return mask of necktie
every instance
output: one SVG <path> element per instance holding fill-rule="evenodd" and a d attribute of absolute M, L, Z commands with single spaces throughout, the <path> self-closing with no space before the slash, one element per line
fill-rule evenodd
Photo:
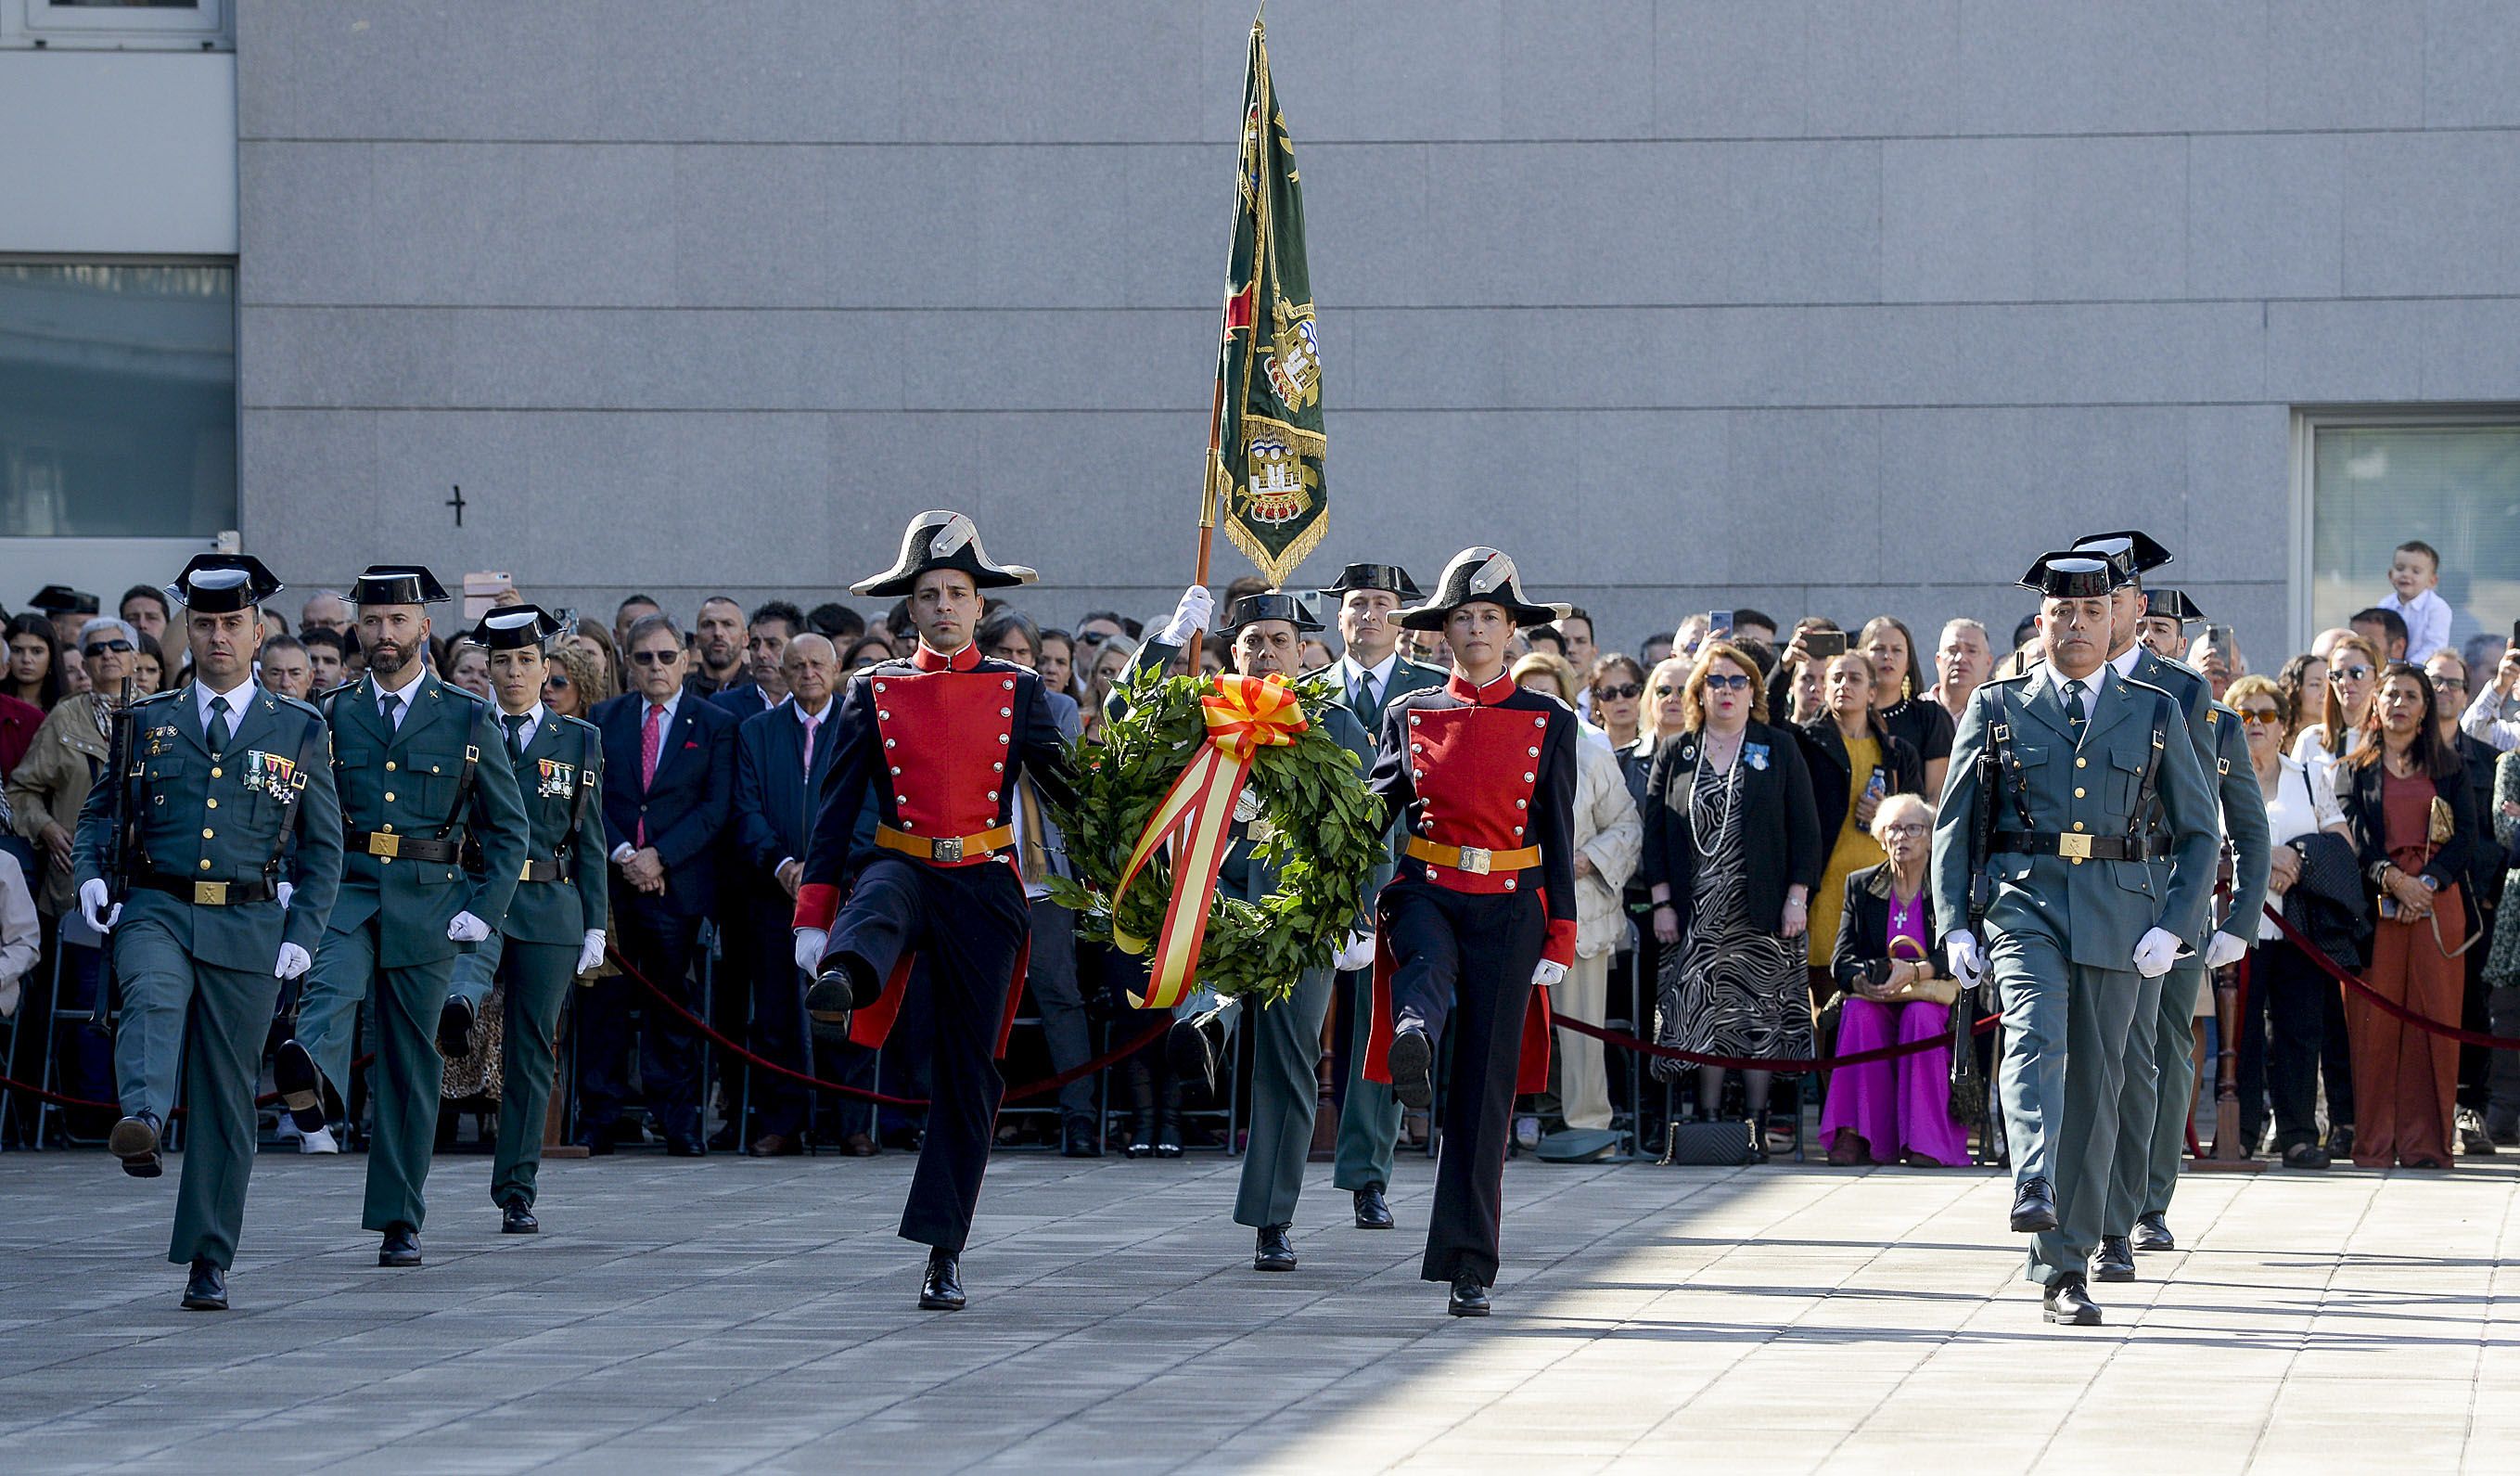
<path fill-rule="evenodd" d="M 2065 706 L 2071 731 L 2078 745 L 2084 734 L 2087 723 L 2085 696 L 2088 689 L 2085 683 L 2079 680 L 2069 680 L 2064 687 Z"/>
<path fill-rule="evenodd" d="M 223 748 L 231 735 L 230 716 L 231 711 L 227 698 L 214 695 L 209 702 L 209 719 L 207 736 L 214 754 Z"/>
<path fill-rule="evenodd" d="M 810 778 L 814 763 L 815 748 L 820 719 L 815 716 L 799 714 L 803 729 L 802 744 L 804 772 Z"/>
<path fill-rule="evenodd" d="M 1375 678 L 1370 670 L 1361 675 L 1357 690 L 1357 712 L 1360 716 L 1371 717 L 1374 715 L 1377 695 Z"/>
<path fill-rule="evenodd" d="M 507 729 L 508 739 L 512 750 L 521 753 L 525 745 L 524 729 L 531 714 L 518 715 L 502 715 L 502 720 Z"/>
<path fill-rule="evenodd" d="M 661 721 L 664 709 L 652 703 L 647 709 L 643 724 L 641 744 L 641 769 L 643 789 L 652 788 L 659 759 L 661 744 Z"/>
<path fill-rule="evenodd" d="M 398 694 L 387 693 L 382 696 L 380 705 L 380 714 L 382 719 L 390 732 L 397 732 L 403 700 Z"/>

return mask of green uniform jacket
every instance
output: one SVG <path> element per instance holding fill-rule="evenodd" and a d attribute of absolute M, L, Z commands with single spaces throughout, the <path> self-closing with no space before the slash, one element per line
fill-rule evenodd
<path fill-rule="evenodd" d="M 469 828 L 483 860 L 479 876 L 470 876 L 456 863 L 375 856 L 358 851 L 347 855 L 331 922 L 334 931 L 347 931 L 379 918 L 378 964 L 392 969 L 450 959 L 459 948 L 446 935 L 447 923 L 459 912 L 470 912 L 497 932 L 514 894 L 525 853 L 527 824 L 513 767 L 500 760 L 505 742 L 490 706 L 430 674 L 424 676 L 398 728 L 388 728 L 380 714 L 373 676 L 329 693 L 321 700 L 333 729 L 333 760 L 344 824 L 349 829 L 456 840 Z M 451 816 L 469 749 L 476 763 L 468 815 Z"/>
<path fill-rule="evenodd" d="M 198 882 L 258 881 L 277 856 L 276 878 L 293 886 L 292 904 L 285 910 L 276 899 L 226 905 L 196 905 L 189 898 L 134 887 L 124 904 L 123 918 L 161 920 L 199 961 L 229 969 L 270 971 L 283 943 L 294 943 L 312 954 L 334 906 L 343 867 L 341 823 L 324 718 L 309 705 L 254 687 L 215 763 L 202 727 L 194 684 L 135 703 L 134 758 L 141 767 L 139 843 L 142 871 Z M 90 788 L 76 826 L 73 869 L 79 882 L 100 877 L 114 784 L 101 780 Z"/>
<path fill-rule="evenodd" d="M 2133 680 L 2168 693 L 2179 703 L 2194 752 L 2211 788 L 2220 785 L 2216 774 L 2220 738 L 2210 686 L 2200 672 L 2181 663 L 2165 659 L 2139 645 L 2130 675 Z M 2190 946 L 2201 946 L 2212 925 L 2211 906 L 2200 915 L 2197 930 L 2180 934 Z M 2166 881 L 2171 863 L 2166 860 L 2154 863 L 2155 872 Z M 2152 822 L 2157 829 L 2162 824 L 2158 809 Z"/>
<path fill-rule="evenodd" d="M 521 755 L 507 746 L 529 825 L 527 858 L 551 863 L 565 843 L 575 874 L 569 882 L 519 882 L 500 928 L 505 937 L 524 942 L 578 946 L 586 931 L 607 927 L 607 858 L 603 828 L 601 735 L 592 723 L 544 710 L 544 716 Z M 569 824 L 581 784 L 590 786 L 574 835 Z"/>
<path fill-rule="evenodd" d="M 2219 789 L 2225 837 L 2228 838 L 2234 853 L 2231 905 L 2225 931 L 2245 942 L 2254 942 L 2265 902 L 2270 871 L 2271 836 L 2264 796 L 2247 750 L 2244 730 L 2234 710 L 2216 702 L 2208 718 L 2217 735 L 2217 749 L 2207 773 Z"/>
<path fill-rule="evenodd" d="M 2216 800 L 2193 743 L 2179 741 L 2185 715 L 2170 693 L 2109 673 L 2078 748 L 2053 670 L 2042 666 L 2028 675 L 1983 684 L 1960 718 L 1935 829 L 1932 873 L 1938 930 L 1946 934 L 1967 928 L 1970 832 L 1980 787 L 1977 761 L 1996 721 L 2008 722 L 2032 829 L 2121 838 L 2143 829 L 2137 802 L 2157 730 L 2163 737 L 2154 781 L 2161 820 L 2174 845 L 2167 872 L 2147 862 L 1998 853 L 1986 858 L 1997 888 L 1984 924 L 1988 934 L 2032 930 L 2049 935 L 2073 963 L 2125 972 L 2144 932 L 2157 926 L 2184 939 L 2196 938 L 2213 891 L 2220 846 Z M 1989 800 L 2000 831 L 2022 829 L 2009 773 Z"/>

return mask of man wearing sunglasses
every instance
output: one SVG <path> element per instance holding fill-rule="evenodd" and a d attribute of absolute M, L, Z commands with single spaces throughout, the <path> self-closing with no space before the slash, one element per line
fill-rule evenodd
<path fill-rule="evenodd" d="M 301 1000 L 296 1033 L 275 1055 L 274 1079 L 310 1153 L 338 1152 L 330 1128 L 350 1079 L 359 1004 L 371 1001 L 377 1058 L 370 1096 L 373 1124 L 362 1224 L 381 1233 L 380 1267 L 417 1268 L 444 1065 L 436 1040 L 458 952 L 487 941 L 508 910 L 526 853 L 527 821 L 493 708 L 429 671 L 428 605 L 450 598 L 428 569 L 376 565 L 361 575 L 351 593 L 370 669 L 362 680 L 325 695 L 347 853 L 341 887 Z M 479 870 L 464 866 L 466 841 L 477 848 Z"/>
<path fill-rule="evenodd" d="M 124 1112 L 108 1144 L 132 1176 L 160 1175 L 159 1134 L 174 1109 L 179 1070 L 190 1116 L 169 1261 L 191 1267 L 183 1308 L 223 1312 L 256 1137 L 255 1089 L 263 1045 L 283 983 L 303 974 L 323 934 L 341 869 L 341 838 L 325 721 L 312 707 L 257 687 L 251 667 L 262 627 L 255 605 L 282 587 L 254 558 L 198 555 L 163 593 L 181 607 L 196 676 L 180 689 L 137 702 L 129 712 L 130 766 L 92 787 L 81 811 L 74 867 L 84 921 L 110 939 L 122 1004 L 113 1040 L 118 1092 Z M 90 661 L 130 649 L 121 630 L 89 627 Z M 105 858 L 117 830 L 130 848 L 109 877 Z"/>

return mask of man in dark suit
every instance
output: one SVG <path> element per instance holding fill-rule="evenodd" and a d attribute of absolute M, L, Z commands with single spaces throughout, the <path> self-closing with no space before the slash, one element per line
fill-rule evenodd
<path fill-rule="evenodd" d="M 793 962 L 790 922 L 816 806 L 834 749 L 832 684 L 837 675 L 838 653 L 828 639 L 809 632 L 783 640 L 783 682 L 790 700 L 744 720 L 737 731 L 733 827 L 741 895 L 728 899 L 748 952 L 759 964 L 754 996 L 754 1045 L 763 1056 L 801 1072 L 807 1064 L 801 980 Z M 808 1096 L 800 1083 L 765 1071 L 755 1078 L 756 1135 L 750 1149 L 758 1157 L 801 1152 Z M 849 1148 L 873 1151 L 871 1135 L 854 1135 Z M 825 1062 L 822 1073 L 832 1077 L 834 1063 Z"/>
<path fill-rule="evenodd" d="M 687 655 L 680 634 L 668 617 L 653 615 L 633 623 L 624 654 L 633 690 L 598 706 L 593 715 L 604 740 L 604 820 L 613 870 L 610 906 L 619 946 L 631 968 L 688 1009 L 694 1006 L 691 977 L 701 922 L 715 901 L 720 839 L 732 813 L 734 718 L 684 687 Z M 628 976 L 596 984 L 582 1013 L 579 1071 L 584 1139 L 594 1153 L 610 1152 L 627 1092 L 626 1066 L 630 1008 L 645 1003 L 639 1073 L 647 1101 L 674 1156 L 701 1157 L 698 1038 L 690 1025 L 666 1005 L 645 1001 L 644 988 Z"/>
<path fill-rule="evenodd" d="M 715 910 L 718 945 L 717 984 L 712 993 L 712 1026 L 731 1038 L 744 1038 L 760 1013 L 753 1000 L 764 986 L 783 987 L 788 975 L 787 944 L 768 955 L 754 952 L 746 888 L 728 888 Z M 789 693 L 780 666 L 789 639 L 804 628 L 802 613 L 790 602 L 772 600 L 753 610 L 746 626 L 742 679 L 712 694 L 708 701 L 729 713 L 738 724 L 786 702 Z M 710 1147 L 733 1150 L 744 1143 L 747 1064 L 730 1051 L 715 1057 L 725 1126 L 709 1141 Z M 724 831 L 720 865 L 729 877 L 744 874 L 745 865 L 735 823 Z"/>
<path fill-rule="evenodd" d="M 735 716 L 739 723 L 787 700 L 789 691 L 782 669 L 787 645 L 795 636 L 807 630 L 804 615 L 790 602 L 774 599 L 756 608 L 750 615 L 746 632 L 744 679 L 716 692 L 709 700 Z"/>

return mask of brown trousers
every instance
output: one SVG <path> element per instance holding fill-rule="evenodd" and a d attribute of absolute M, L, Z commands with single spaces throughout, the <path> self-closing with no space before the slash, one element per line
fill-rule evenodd
<path fill-rule="evenodd" d="M 2448 1168 L 2454 1166 L 2454 1098 L 2458 1060 L 2458 1042 L 2391 1017 L 2349 989 L 2344 997 L 2355 1096 L 2354 1163 L 2369 1169 L 2400 1165 Z M 2454 1028 L 2460 1021 L 2464 988 L 2463 960 L 2444 954 L 2463 943 L 2465 914 L 2458 888 L 2445 888 L 2434 899 L 2441 941 L 2430 924 L 2378 919 L 2372 963 L 2363 978 L 2374 990 L 2423 1017 Z"/>

